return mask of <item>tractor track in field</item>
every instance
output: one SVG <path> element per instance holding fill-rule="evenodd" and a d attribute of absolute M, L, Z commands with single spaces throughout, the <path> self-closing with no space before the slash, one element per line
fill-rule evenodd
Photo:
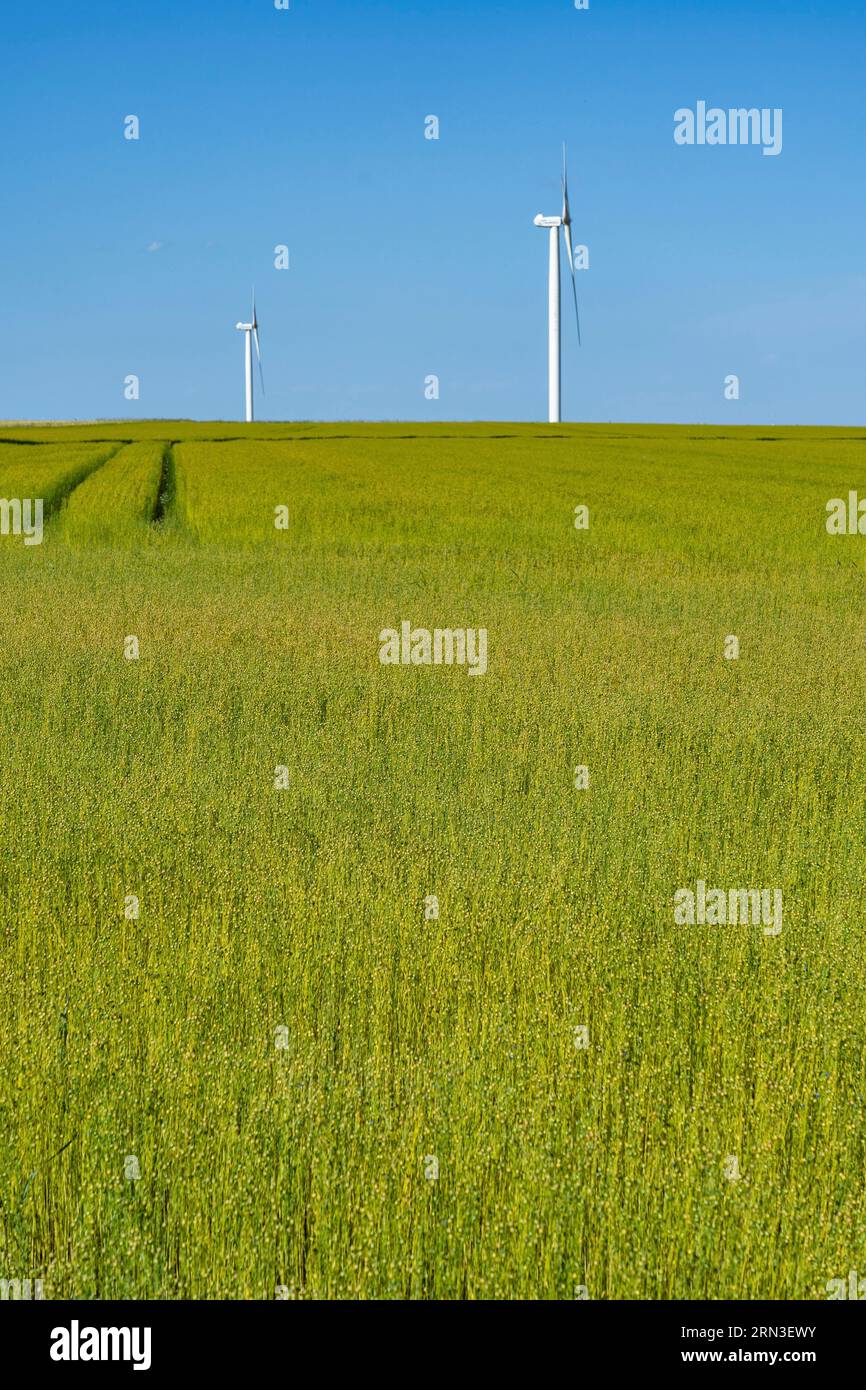
<path fill-rule="evenodd" d="M 46 522 L 59 513 L 73 494 L 85 481 L 103 468 L 125 446 L 121 442 L 93 466 L 73 477 L 64 488 L 58 491 L 53 497 L 50 504 L 46 507 L 44 518 Z M 114 441 L 101 441 L 105 443 L 114 443 Z M 82 441 L 86 443 L 91 441 Z"/>
<path fill-rule="evenodd" d="M 115 444 L 120 448 L 139 441 L 130 439 L 104 438 L 100 437 L 79 439 L 37 440 L 30 439 L 10 438 L 0 435 L 0 444 L 11 444 L 29 447 L 52 447 L 67 442 L 71 444 Z"/>
<path fill-rule="evenodd" d="M 46 521 L 55 516 L 65 507 L 78 489 L 86 482 L 100 472 L 125 449 L 142 441 L 123 441 L 101 441 L 102 443 L 114 445 L 96 465 L 75 478 L 73 482 L 52 500 L 50 508 L 46 509 L 45 517 Z M 175 476 L 172 442 L 164 442 L 160 476 L 155 503 L 148 525 L 160 523 L 172 507 L 174 498 Z M 154 440 L 153 444 L 156 448 L 161 441 Z M 87 443 L 97 441 L 81 441 Z"/>
<path fill-rule="evenodd" d="M 160 524 L 173 513 L 176 490 L 176 466 L 174 456 L 174 448 L 177 441 L 170 441 L 164 445 L 161 474 L 151 524 Z"/>
<path fill-rule="evenodd" d="M 49 504 L 45 507 L 44 518 L 46 522 L 58 513 L 77 489 L 89 478 L 100 470 L 126 446 L 126 441 L 105 440 L 99 441 L 73 441 L 82 444 L 100 443 L 114 446 L 91 467 L 86 467 L 71 476 L 64 487 L 55 492 Z M 18 444 L 45 446 L 43 441 L 14 441 L 0 440 L 0 443 L 6 442 Z"/>

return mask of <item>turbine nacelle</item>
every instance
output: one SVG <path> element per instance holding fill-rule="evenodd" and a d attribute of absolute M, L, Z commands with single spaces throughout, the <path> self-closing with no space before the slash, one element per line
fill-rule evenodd
<path fill-rule="evenodd" d="M 546 217 L 538 213 L 534 220 L 534 225 L 540 228 L 557 228 L 565 224 L 562 217 Z"/>

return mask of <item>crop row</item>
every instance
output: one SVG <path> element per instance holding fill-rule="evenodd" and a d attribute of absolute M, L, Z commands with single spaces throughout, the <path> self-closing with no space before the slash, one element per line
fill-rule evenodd
<path fill-rule="evenodd" d="M 11 444 L 0 442 L 0 495 L 4 498 L 42 498 L 45 516 L 53 512 L 68 495 L 114 453 L 117 446 L 113 444 L 70 444 L 37 446 Z"/>
<path fill-rule="evenodd" d="M 126 446 L 114 455 L 105 466 L 91 474 L 72 494 L 64 510 L 62 521 L 63 536 L 70 539 L 93 541 L 115 539 L 152 521 L 156 514 L 165 467 L 167 445 L 157 442 L 141 442 Z"/>

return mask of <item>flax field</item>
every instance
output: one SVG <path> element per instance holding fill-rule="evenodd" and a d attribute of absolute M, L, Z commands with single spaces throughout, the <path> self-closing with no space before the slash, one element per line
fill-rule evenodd
<path fill-rule="evenodd" d="M 237 425 L 157 422 L 0 427 L 0 1037 L 0 1280 L 41 1280 L 46 1299 L 826 1299 L 829 1282 L 866 1269 L 866 949 L 861 875 L 866 843 L 866 540 L 826 531 L 827 502 L 866 485 L 864 435 L 854 430 L 492 425 Z M 782 890 L 783 927 L 675 922 L 674 895 L 701 882 Z M 379 633 L 402 626 L 487 630 L 488 668 L 380 663 Z M 14 498 L 44 500 L 41 542 L 16 534 Z"/>

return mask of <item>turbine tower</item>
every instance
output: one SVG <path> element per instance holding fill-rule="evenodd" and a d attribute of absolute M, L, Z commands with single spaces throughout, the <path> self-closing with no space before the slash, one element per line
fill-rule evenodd
<path fill-rule="evenodd" d="M 561 286 L 559 234 L 563 231 L 571 276 L 579 345 L 581 340 L 571 229 L 572 224 L 568 197 L 566 148 L 564 144 L 562 184 L 563 203 L 561 216 L 536 215 L 533 225 L 549 230 L 549 343 L 548 348 L 549 370 L 549 423 L 561 423 Z"/>
<path fill-rule="evenodd" d="M 245 417 L 247 424 L 254 420 L 253 398 L 252 349 L 252 341 L 254 337 L 262 390 L 264 395 L 263 376 L 255 302 L 255 293 L 253 289 L 252 316 L 252 321 L 248 323 L 240 322 L 236 323 L 236 329 L 245 333 L 244 350 L 245 376 Z"/>

